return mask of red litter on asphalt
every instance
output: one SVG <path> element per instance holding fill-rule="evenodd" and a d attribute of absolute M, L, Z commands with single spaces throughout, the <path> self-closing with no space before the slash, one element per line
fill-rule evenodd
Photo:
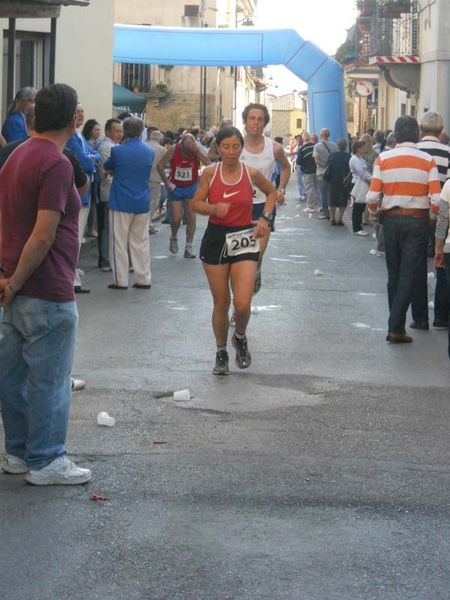
<path fill-rule="evenodd" d="M 95 501 L 109 501 L 110 499 L 110 497 L 98 494 L 91 494 L 90 499 L 90 500 Z"/>
<path fill-rule="evenodd" d="M 154 439 L 152 443 L 155 445 L 162 445 L 167 443 L 168 442 L 158 439 Z"/>

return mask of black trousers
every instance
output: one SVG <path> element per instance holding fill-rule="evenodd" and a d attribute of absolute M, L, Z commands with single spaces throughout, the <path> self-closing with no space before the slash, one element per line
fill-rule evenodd
<path fill-rule="evenodd" d="M 362 230 L 362 217 L 367 204 L 363 203 L 356 203 L 356 201 L 353 205 L 352 214 L 352 222 L 353 232 L 355 233 Z"/>

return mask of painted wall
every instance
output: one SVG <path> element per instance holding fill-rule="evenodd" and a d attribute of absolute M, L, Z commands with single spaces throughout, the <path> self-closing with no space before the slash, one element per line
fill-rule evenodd
<path fill-rule="evenodd" d="M 96 0 L 87 8 L 71 7 L 64 7 L 61 12 L 61 16 L 58 22 L 56 57 L 56 80 L 67 83 L 75 88 L 85 109 L 86 119 L 93 118 L 97 119 L 102 125 L 112 114 L 112 82 L 113 62 L 112 58 L 114 13 L 114 0 Z"/>
<path fill-rule="evenodd" d="M 96 0 L 88 7 L 63 7 L 57 23 L 56 67 L 55 78 L 57 82 L 67 83 L 76 89 L 85 107 L 86 118 L 95 118 L 102 124 L 112 115 L 112 61 L 114 10 L 114 0 Z M 18 19 L 16 23 L 16 31 L 50 33 L 50 19 Z M 6 86 L 6 66 L 3 53 L 0 53 L 0 86 L 3 91 Z M 4 36 L 8 26 L 8 20 L 0 19 L 0 27 Z M 2 110 L 2 122 L 4 118 L 4 110 Z"/>

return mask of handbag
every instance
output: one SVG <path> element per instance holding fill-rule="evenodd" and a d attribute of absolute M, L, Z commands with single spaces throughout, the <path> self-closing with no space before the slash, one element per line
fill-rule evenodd
<path fill-rule="evenodd" d="M 348 189 L 351 187 L 352 181 L 352 174 L 350 170 L 346 176 L 345 175 L 342 182 L 345 188 Z"/>

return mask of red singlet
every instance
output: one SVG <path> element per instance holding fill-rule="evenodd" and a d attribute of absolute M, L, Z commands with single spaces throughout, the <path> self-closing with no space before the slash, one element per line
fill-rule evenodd
<path fill-rule="evenodd" d="M 170 181 L 178 187 L 189 187 L 198 181 L 198 174 L 200 163 L 197 157 L 193 154 L 189 153 L 188 157 L 185 157 L 182 153 L 180 143 L 177 143 L 176 145 L 174 154 L 170 162 L 171 168 Z"/>
<path fill-rule="evenodd" d="M 229 211 L 226 216 L 221 218 L 214 216 L 210 216 L 209 222 L 213 224 L 233 227 L 248 226 L 252 224 L 253 192 L 253 187 L 247 166 L 243 163 L 240 163 L 241 169 L 241 173 L 239 178 L 236 182 L 231 184 L 224 182 L 222 175 L 222 164 L 221 162 L 216 165 L 215 172 L 211 181 L 208 197 L 208 204 L 227 203 L 231 205 Z"/>

